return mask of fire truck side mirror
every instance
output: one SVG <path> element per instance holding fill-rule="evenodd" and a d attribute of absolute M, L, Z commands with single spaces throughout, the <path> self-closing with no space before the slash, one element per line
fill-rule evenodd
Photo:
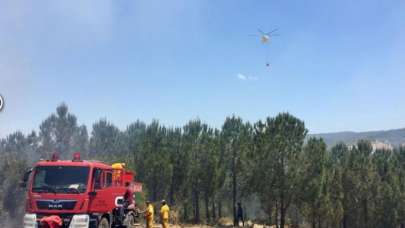
<path fill-rule="evenodd" d="M 25 188 L 27 187 L 27 183 L 29 179 L 29 177 L 32 172 L 32 168 L 31 168 L 27 170 L 26 171 L 23 176 L 22 180 L 20 181 L 19 185 L 21 188 Z"/>
<path fill-rule="evenodd" d="M 90 197 L 94 197 L 98 194 L 97 193 L 96 191 L 92 191 L 88 193 Z"/>

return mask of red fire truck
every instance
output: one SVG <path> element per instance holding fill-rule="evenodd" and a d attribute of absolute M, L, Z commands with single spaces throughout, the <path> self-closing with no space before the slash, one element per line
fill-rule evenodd
<path fill-rule="evenodd" d="M 80 159 L 80 154 L 76 153 L 72 160 L 59 160 L 57 156 L 53 156 L 51 160 L 43 160 L 36 163 L 31 171 L 27 173 L 24 184 L 27 188 L 26 211 L 24 218 L 24 228 L 58 227 L 63 228 L 97 228 L 126 227 L 131 228 L 135 227 L 135 222 L 139 215 L 135 202 L 131 207 L 124 207 L 123 197 L 128 187 L 132 186 L 135 191 L 141 190 L 141 185 L 134 181 L 134 173 L 124 168 L 122 164 L 109 165 L 99 161 L 85 161 Z M 54 226 L 43 222 L 48 218 L 55 221 Z"/>

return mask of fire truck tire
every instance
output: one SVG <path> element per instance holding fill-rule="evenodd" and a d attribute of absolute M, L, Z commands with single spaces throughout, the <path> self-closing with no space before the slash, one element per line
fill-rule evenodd
<path fill-rule="evenodd" d="M 132 212 L 129 216 L 130 216 L 129 219 L 128 225 L 127 228 L 135 228 L 136 224 L 136 221 L 135 216 Z"/>
<path fill-rule="evenodd" d="M 98 228 L 110 228 L 109 222 L 108 222 L 107 218 L 102 218 L 99 224 L 98 223 Z"/>

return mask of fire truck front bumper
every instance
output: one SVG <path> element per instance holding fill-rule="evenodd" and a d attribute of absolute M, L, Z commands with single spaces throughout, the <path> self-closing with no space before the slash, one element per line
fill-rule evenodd
<path fill-rule="evenodd" d="M 77 215 L 69 214 L 61 214 L 58 216 L 60 216 L 63 222 L 61 227 L 59 228 L 88 228 L 90 223 L 90 219 L 89 215 L 85 214 L 75 214 Z M 48 215 L 36 214 L 25 214 L 24 219 L 24 228 L 41 228 L 42 226 L 40 222 L 40 220 L 46 216 L 50 216 Z"/>

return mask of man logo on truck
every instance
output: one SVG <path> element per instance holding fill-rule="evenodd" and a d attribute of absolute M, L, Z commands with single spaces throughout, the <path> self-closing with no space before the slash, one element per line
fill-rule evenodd
<path fill-rule="evenodd" d="M 63 207 L 61 203 L 57 200 L 53 201 L 55 202 L 49 204 L 48 207 L 50 209 L 62 209 Z"/>

